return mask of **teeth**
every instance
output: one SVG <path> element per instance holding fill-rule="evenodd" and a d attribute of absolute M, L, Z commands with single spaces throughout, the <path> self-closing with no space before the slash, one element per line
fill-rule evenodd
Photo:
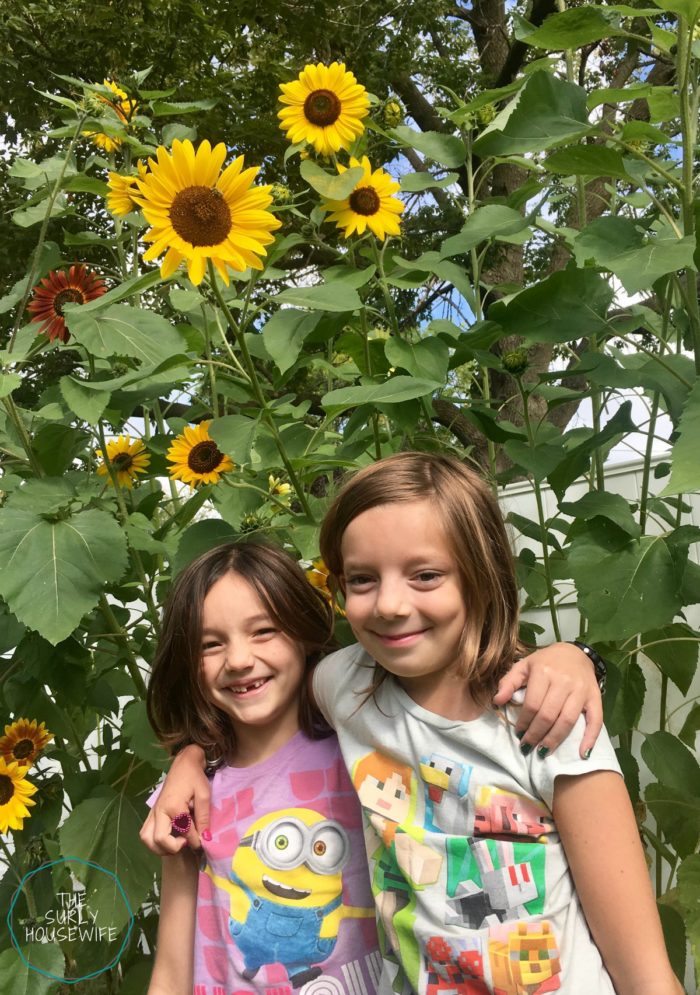
<path fill-rule="evenodd" d="M 244 686 L 230 687 L 234 694 L 242 694 L 248 691 L 256 689 L 260 687 L 265 683 L 265 679 L 261 679 L 254 682 L 249 685 Z"/>

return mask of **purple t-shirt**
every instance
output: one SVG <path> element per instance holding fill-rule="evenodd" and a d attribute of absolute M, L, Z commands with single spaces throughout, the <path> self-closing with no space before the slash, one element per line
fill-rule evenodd
<path fill-rule="evenodd" d="M 212 778 L 210 842 L 205 843 L 198 883 L 194 968 L 194 995 L 290 995 L 303 989 L 306 995 L 374 995 L 381 970 L 371 890 L 364 847 L 361 810 L 340 754 L 336 736 L 313 741 L 300 731 L 272 757 L 247 768 L 223 767 Z"/>

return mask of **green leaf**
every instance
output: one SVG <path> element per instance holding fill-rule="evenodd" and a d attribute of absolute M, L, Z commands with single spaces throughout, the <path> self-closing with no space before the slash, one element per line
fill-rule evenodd
<path fill-rule="evenodd" d="M 555 470 L 566 456 L 566 452 L 561 444 L 555 445 L 545 443 L 533 446 L 526 442 L 518 440 L 509 440 L 504 445 L 504 449 L 509 458 L 520 467 L 524 469 L 538 482 L 542 480 Z"/>
<path fill-rule="evenodd" d="M 687 790 L 675 788 L 665 784 L 653 783 L 648 785 L 645 791 L 645 799 L 652 814 L 663 831 L 667 839 L 681 857 L 685 857 L 693 852 L 698 842 L 700 822 L 700 800 L 688 794 Z"/>
<path fill-rule="evenodd" d="M 673 969 L 677 977 L 682 983 L 685 977 L 687 940 L 684 921 L 679 911 L 674 907 L 659 901 L 657 907 L 661 921 L 666 949 Z"/>
<path fill-rule="evenodd" d="M 474 151 L 479 157 L 513 155 L 545 150 L 579 136 L 590 130 L 586 109 L 586 94 L 583 88 L 561 80 L 549 72 L 539 71 L 532 73 L 516 96 L 481 134 L 474 144 Z"/>
<path fill-rule="evenodd" d="M 132 910 L 137 911 L 150 892 L 157 863 L 155 857 L 140 842 L 138 833 L 143 821 L 144 802 L 137 803 L 124 792 L 118 793 L 106 786 L 101 786 L 93 796 L 77 805 L 59 831 L 62 852 L 99 865 L 116 875 L 125 893 Z M 86 887 L 86 902 L 99 916 L 99 921 L 119 929 L 128 923 L 129 911 L 114 877 L 81 862 L 76 862 L 70 865 L 73 873 Z"/>
<path fill-rule="evenodd" d="M 681 15 L 689 22 L 697 18 L 700 11 L 700 0 L 653 0 L 654 4 L 661 9 Z"/>
<path fill-rule="evenodd" d="M 240 415 L 230 415 L 213 420 L 209 429 L 209 433 L 221 451 L 230 456 L 237 465 L 250 464 L 251 460 L 251 451 L 258 426 L 257 419 Z"/>
<path fill-rule="evenodd" d="M 409 342 L 392 336 L 385 342 L 385 355 L 391 365 L 404 369 L 413 376 L 426 380 L 442 383 L 446 382 L 449 359 L 449 350 L 447 345 L 438 338 L 429 337 L 415 342 Z"/>
<path fill-rule="evenodd" d="M 700 379 L 694 384 L 683 409 L 678 427 L 679 436 L 673 447 L 671 476 L 669 482 L 661 493 L 661 496 L 686 493 L 700 490 L 700 461 L 698 457 L 698 439 L 700 439 Z"/>
<path fill-rule="evenodd" d="M 458 181 L 458 174 L 453 172 L 448 173 L 443 177 L 439 179 L 435 177 L 430 173 L 426 171 L 410 173 L 402 175 L 400 183 L 401 191 L 413 193 L 422 192 L 428 189 L 449 187 Z"/>
<path fill-rule="evenodd" d="M 637 538 L 640 533 L 640 528 L 633 515 L 628 502 L 620 495 L 602 491 L 591 491 L 575 502 L 563 502 L 559 506 L 562 513 L 573 518 L 580 519 L 587 521 L 598 516 L 606 518 L 612 521 L 620 528 L 631 536 Z"/>
<path fill-rule="evenodd" d="M 449 168 L 454 168 L 462 165 L 466 158 L 466 148 L 461 139 L 456 136 L 433 131 L 420 132 L 405 126 L 398 126 L 393 132 L 400 142 L 416 149 L 428 158 Z"/>
<path fill-rule="evenodd" d="M 316 327 L 320 319 L 320 315 L 293 308 L 283 308 L 273 314 L 264 326 L 262 334 L 265 347 L 282 374 L 294 365 L 300 353 L 306 338 Z"/>
<path fill-rule="evenodd" d="M 621 667 L 611 666 L 608 671 L 608 687 L 604 700 L 604 719 L 609 735 L 619 735 L 636 727 L 639 721 L 646 691 L 646 685 L 644 675 L 638 664 L 629 661 Z"/>
<path fill-rule="evenodd" d="M 18 373 L 10 372 L 3 372 L 0 375 L 0 399 L 8 396 L 18 387 L 23 383 L 22 378 Z"/>
<path fill-rule="evenodd" d="M 556 151 L 546 158 L 543 164 L 545 168 L 554 173 L 568 175 L 579 175 L 591 177 L 608 177 L 621 179 L 630 182 L 630 177 L 625 168 L 623 156 L 615 150 L 596 145 L 582 145 Z"/>
<path fill-rule="evenodd" d="M 24 928 L 15 926 L 15 935 L 20 932 L 19 940 L 22 958 L 13 945 L 0 954 L 0 990 L 6 995 L 49 995 L 50 990 L 55 990 L 56 978 L 63 978 L 65 970 L 65 957 L 59 945 L 50 943 L 21 943 Z"/>
<path fill-rule="evenodd" d="M 659 782 L 680 792 L 692 795 L 695 799 L 700 799 L 700 765 L 691 751 L 676 737 L 666 731 L 657 731 L 645 737 L 641 749 L 642 758 Z"/>
<path fill-rule="evenodd" d="M 193 113 L 203 110 L 209 110 L 216 106 L 218 100 L 214 98 L 194 101 L 178 101 L 176 102 L 164 101 L 157 102 L 152 105 L 152 112 L 155 117 Z"/>
<path fill-rule="evenodd" d="M 643 648 L 642 652 L 658 666 L 661 672 L 669 678 L 679 689 L 683 695 L 687 694 L 696 671 L 700 646 L 697 633 L 686 623 L 676 622 L 659 629 L 644 632 L 641 638 Z"/>
<path fill-rule="evenodd" d="M 83 305 L 73 305 L 73 311 L 79 309 L 84 313 L 103 310 L 114 304 L 119 302 L 128 297 L 141 294 L 159 284 L 164 282 L 159 270 L 152 270 L 145 273 L 129 278 L 107 293 Z"/>
<path fill-rule="evenodd" d="M 39 203 L 29 207 L 15 211 L 12 215 L 12 222 L 22 228 L 28 228 L 36 224 L 43 222 L 47 213 L 47 198 Z M 58 217 L 65 213 L 68 207 L 68 202 L 65 194 L 59 194 L 54 201 L 51 207 L 50 217 Z"/>
<path fill-rule="evenodd" d="M 83 192 L 95 194 L 102 197 L 106 197 L 109 192 L 109 185 L 103 181 L 93 177 L 89 177 L 82 174 L 78 174 L 67 178 L 61 187 L 68 192 Z"/>
<path fill-rule="evenodd" d="M 700 729 L 700 703 L 695 702 L 692 706 L 687 715 L 678 736 L 691 750 L 695 751 L 695 743 L 697 734 Z"/>
<path fill-rule="evenodd" d="M 397 376 L 380 384 L 364 385 L 337 389 L 329 392 L 322 399 L 322 405 L 330 414 L 335 415 L 345 409 L 365 404 L 393 404 L 432 394 L 441 384 L 437 382 L 424 380 L 409 376 Z"/>
<path fill-rule="evenodd" d="M 301 161 L 300 170 L 302 178 L 317 192 L 323 197 L 333 201 L 341 201 L 347 198 L 364 175 L 364 170 L 361 166 L 349 168 L 345 172 L 333 175 L 326 172 L 311 159 Z"/>
<path fill-rule="evenodd" d="M 54 645 L 69 636 L 84 615 L 96 605 L 105 583 L 119 581 L 127 565 L 126 541 L 122 530 L 108 513 L 96 510 L 83 511 L 64 520 L 47 520 L 31 509 L 5 507 L 0 512 L 0 593 L 19 620 L 38 632 Z"/>
<path fill-rule="evenodd" d="M 60 389 L 64 399 L 69 408 L 81 419 L 92 425 L 97 425 L 111 397 L 110 392 L 85 388 L 82 381 L 64 375 L 59 381 Z"/>
<path fill-rule="evenodd" d="M 694 854 L 685 858 L 679 867 L 677 876 L 679 897 L 685 915 L 686 931 L 690 942 L 694 960 L 696 975 L 700 978 L 700 854 Z"/>
<path fill-rule="evenodd" d="M 653 89 L 651 84 L 640 82 L 626 84 L 624 89 L 612 88 L 600 88 L 592 90 L 589 94 L 587 102 L 588 110 L 592 111 L 598 106 L 605 103 L 614 104 L 630 102 L 648 96 Z"/>
<path fill-rule="evenodd" d="M 444 258 L 468 252 L 482 242 L 501 236 L 508 236 L 522 231 L 528 227 L 525 219 L 515 210 L 506 206 L 493 204 L 479 208 L 470 215 L 462 229 L 458 234 L 447 239 L 443 244 L 439 254 Z"/>
<path fill-rule="evenodd" d="M 519 293 L 506 305 L 499 301 L 489 309 L 489 318 L 502 326 L 505 335 L 520 335 L 527 341 L 556 343 L 571 341 L 609 331 L 605 317 L 614 295 L 607 281 L 590 269 L 579 270 L 570 268 L 553 274 L 538 284 Z"/>
<path fill-rule="evenodd" d="M 322 284 L 309 287 L 302 287 L 286 290 L 274 298 L 275 302 L 280 304 L 285 303 L 312 310 L 321 310 L 331 312 L 347 312 L 357 310 L 362 307 L 362 301 L 356 290 L 337 281 L 331 284 Z"/>
<path fill-rule="evenodd" d="M 65 312 L 67 325 L 77 341 L 96 357 L 108 359 L 114 356 L 127 356 L 136 358 L 149 365 L 156 365 L 183 351 L 184 341 L 179 332 L 165 318 L 153 311 L 136 308 L 124 304 L 110 306 L 106 311 L 95 314 L 87 312 L 88 305 L 66 307 Z"/>
<path fill-rule="evenodd" d="M 626 34 L 614 25 L 612 17 L 600 7 L 592 6 L 570 9 L 547 16 L 541 26 L 520 38 L 529 45 L 546 50 L 558 50 L 573 49 L 599 41 L 604 38 L 613 37 Z"/>
<path fill-rule="evenodd" d="M 140 700 L 134 700 L 124 708 L 122 723 L 122 734 L 126 739 L 130 750 L 139 758 L 145 761 L 158 770 L 162 770 L 169 766 L 170 758 L 166 750 L 159 743 L 147 716 L 146 703 Z"/>
<path fill-rule="evenodd" d="M 219 519 L 208 519 L 196 523 L 189 527 L 182 535 L 173 564 L 173 576 L 175 576 L 200 555 L 224 543 L 233 541 L 237 536 L 236 531 L 226 522 Z"/>

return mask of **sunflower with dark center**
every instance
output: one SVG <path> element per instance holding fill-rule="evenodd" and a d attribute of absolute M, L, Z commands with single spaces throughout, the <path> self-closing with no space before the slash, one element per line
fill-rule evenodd
<path fill-rule="evenodd" d="M 162 146 L 157 149 L 157 162 L 149 158 L 149 171 L 145 177 L 136 179 L 141 209 L 151 227 L 144 237 L 151 245 L 144 255 L 144 261 L 152 261 L 166 252 L 160 268 L 164 279 L 171 275 L 183 261 L 187 262 L 189 279 L 197 286 L 201 283 L 210 259 L 225 282 L 229 284 L 229 270 L 241 272 L 248 268 L 263 269 L 260 257 L 266 255 L 266 246 L 274 241 L 273 232 L 282 224 L 268 209 L 272 203 L 271 186 L 252 186 L 260 167 L 243 168 L 244 160 L 241 155 L 221 171 L 227 150 L 223 142 L 212 149 L 208 141 L 203 141 L 195 152 L 192 142 L 175 140 L 170 153 Z"/>
<path fill-rule="evenodd" d="M 26 768 L 15 762 L 7 763 L 4 758 L 0 757 L 0 834 L 6 834 L 10 829 L 17 830 L 22 830 L 24 819 L 30 816 L 29 807 L 36 804 L 31 797 L 37 792 L 37 787 L 25 779 Z"/>
<path fill-rule="evenodd" d="M 104 281 L 82 264 L 71 266 L 68 273 L 62 270 L 52 271 L 33 288 L 33 297 L 27 307 L 28 312 L 33 313 L 32 322 L 42 322 L 42 326 L 36 334 L 46 333 L 50 341 L 57 339 L 65 343 L 69 340 L 70 335 L 65 325 L 63 308 L 68 303 L 84 304 L 106 293 Z"/>
<path fill-rule="evenodd" d="M 47 730 L 44 723 L 21 718 L 5 726 L 4 734 L 0 739 L 0 753 L 7 763 L 15 762 L 24 766 L 31 766 L 39 754 L 54 737 L 52 733 Z"/>
<path fill-rule="evenodd" d="M 221 475 L 234 469 L 234 464 L 231 459 L 220 451 L 208 431 L 212 420 L 206 420 L 193 427 L 187 426 L 181 435 L 177 436 L 167 453 L 167 459 L 172 465 L 169 469 L 170 477 L 187 483 L 193 488 L 200 484 L 215 484 L 219 482 Z"/>
<path fill-rule="evenodd" d="M 313 145 L 318 154 L 328 156 L 342 149 L 348 150 L 354 141 L 364 130 L 363 120 L 369 112 L 369 100 L 365 87 L 357 83 L 355 76 L 345 68 L 343 63 L 334 62 L 329 66 L 322 64 L 307 64 L 295 81 L 279 85 L 282 93 L 278 100 L 286 106 L 278 112 L 280 125 L 291 143 L 305 142 Z"/>
<path fill-rule="evenodd" d="M 343 229 L 346 239 L 354 233 L 362 235 L 369 228 L 377 238 L 382 240 L 388 235 L 400 235 L 399 216 L 406 206 L 394 195 L 399 189 L 399 183 L 381 168 L 372 171 L 369 159 L 365 155 L 360 162 L 351 156 L 350 167 L 362 167 L 364 173 L 348 197 L 341 201 L 325 200 L 322 205 L 328 214 L 327 221 L 334 221 L 339 229 Z M 338 164 L 337 168 L 339 173 L 345 172 L 348 167 Z"/>
<path fill-rule="evenodd" d="M 115 439 L 107 441 L 106 446 L 108 459 L 116 475 L 118 485 L 130 489 L 139 475 L 146 472 L 150 463 L 150 456 L 147 452 L 142 441 L 138 439 L 133 441 L 129 435 L 122 435 Z M 102 450 L 97 450 L 95 455 L 103 461 L 97 467 L 97 475 L 106 476 L 112 481 Z"/>

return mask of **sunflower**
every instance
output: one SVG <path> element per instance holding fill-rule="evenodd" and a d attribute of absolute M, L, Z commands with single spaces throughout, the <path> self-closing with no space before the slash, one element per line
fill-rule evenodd
<path fill-rule="evenodd" d="M 167 453 L 167 460 L 173 464 L 169 469 L 170 477 L 188 483 L 193 488 L 199 484 L 219 483 L 220 475 L 234 469 L 234 463 L 227 455 L 222 454 L 210 436 L 208 430 L 212 420 L 201 421 L 196 427 L 185 427 L 183 433 L 177 436 Z"/>
<path fill-rule="evenodd" d="M 0 757 L 0 833 L 5 834 L 10 829 L 22 830 L 23 820 L 29 817 L 28 807 L 36 804 L 30 797 L 37 792 L 37 787 L 25 779 L 25 771 L 17 762 L 6 763 L 5 759 Z"/>
<path fill-rule="evenodd" d="M 143 179 L 147 173 L 147 165 L 139 160 L 137 164 L 138 176 L 132 175 L 125 176 L 115 172 L 110 172 L 108 179 L 109 192 L 107 196 L 107 206 L 111 213 L 120 218 L 140 208 L 140 193 L 136 183 L 137 179 Z"/>
<path fill-rule="evenodd" d="M 355 232 L 362 235 L 368 227 L 381 241 L 387 235 L 396 235 L 400 233 L 399 216 L 404 209 L 404 204 L 392 194 L 399 190 L 399 183 L 381 168 L 372 171 L 369 159 L 365 155 L 360 162 L 351 156 L 350 167 L 363 167 L 364 174 L 348 197 L 341 201 L 325 200 L 322 207 L 330 214 L 326 220 L 336 222 L 337 227 L 343 229 L 346 239 Z M 338 164 L 337 168 L 339 173 L 345 172 L 348 167 Z"/>
<path fill-rule="evenodd" d="M 151 227 L 143 239 L 154 244 L 144 253 L 144 260 L 151 261 L 167 251 L 161 266 L 162 277 L 170 276 L 183 260 L 187 260 L 189 277 L 198 286 L 204 277 L 207 260 L 211 259 L 225 283 L 229 282 L 228 268 L 240 272 L 248 268 L 263 269 L 259 256 L 267 255 L 264 246 L 273 242 L 272 232 L 282 225 L 267 209 L 271 203 L 270 186 L 251 186 L 260 167 L 243 168 L 243 155 L 237 158 L 220 173 L 227 147 L 221 142 L 213 150 L 207 140 L 200 143 L 196 155 L 191 141 L 174 140 L 171 154 L 162 146 L 157 149 L 157 162 L 149 158 L 150 171 L 144 178 L 137 180 L 143 212 Z"/>
<path fill-rule="evenodd" d="M 320 592 L 323 596 L 333 607 L 337 614 L 344 617 L 346 613 L 337 601 L 334 594 L 331 590 L 329 584 L 330 572 L 322 559 L 319 558 L 312 561 L 311 567 L 305 570 L 305 574 L 310 584 Z"/>
<path fill-rule="evenodd" d="M 0 738 L 0 752 L 7 763 L 15 762 L 21 766 L 31 766 L 45 746 L 54 738 L 52 733 L 47 730 L 43 722 L 39 723 L 35 720 L 19 719 L 10 724 L 5 726 L 5 735 Z"/>
<path fill-rule="evenodd" d="M 369 113 L 369 100 L 364 86 L 358 84 L 354 75 L 346 69 L 343 63 L 334 62 L 329 67 L 321 63 L 315 65 L 307 64 L 294 82 L 279 85 L 282 93 L 278 100 L 286 106 L 277 113 L 282 127 L 291 143 L 306 142 L 312 144 L 318 154 L 328 156 L 342 149 L 349 149 L 355 138 L 364 132 L 363 118 Z"/>
<path fill-rule="evenodd" d="M 103 79 L 103 85 L 111 90 L 115 99 L 110 101 L 107 96 L 96 95 L 93 103 L 97 112 L 101 112 L 100 104 L 105 104 L 114 111 L 118 122 L 127 124 L 135 113 L 137 106 L 136 102 L 128 97 L 126 92 L 111 80 Z M 110 136 L 101 132 L 92 132 L 88 130 L 82 133 L 85 137 L 89 137 L 96 146 L 108 153 L 114 152 L 123 143 L 120 138 Z"/>
<path fill-rule="evenodd" d="M 115 439 L 108 441 L 106 445 L 108 459 L 114 468 L 119 486 L 131 489 L 133 481 L 137 479 L 138 474 L 145 473 L 150 463 L 150 456 L 146 451 L 142 441 L 137 439 L 132 442 L 131 437 L 127 435 L 122 435 Z M 104 460 L 103 450 L 97 450 L 96 455 L 104 461 L 97 466 L 97 475 L 106 476 L 111 480 L 107 464 Z"/>
<path fill-rule="evenodd" d="M 107 290 L 104 282 L 93 271 L 89 271 L 83 264 L 70 266 L 69 272 L 61 271 L 52 271 L 33 288 L 33 298 L 26 309 L 34 315 L 32 322 L 44 322 L 37 334 L 46 333 L 50 341 L 58 339 L 65 343 L 69 341 L 69 333 L 65 326 L 63 306 L 68 303 L 84 304 L 104 294 Z"/>

